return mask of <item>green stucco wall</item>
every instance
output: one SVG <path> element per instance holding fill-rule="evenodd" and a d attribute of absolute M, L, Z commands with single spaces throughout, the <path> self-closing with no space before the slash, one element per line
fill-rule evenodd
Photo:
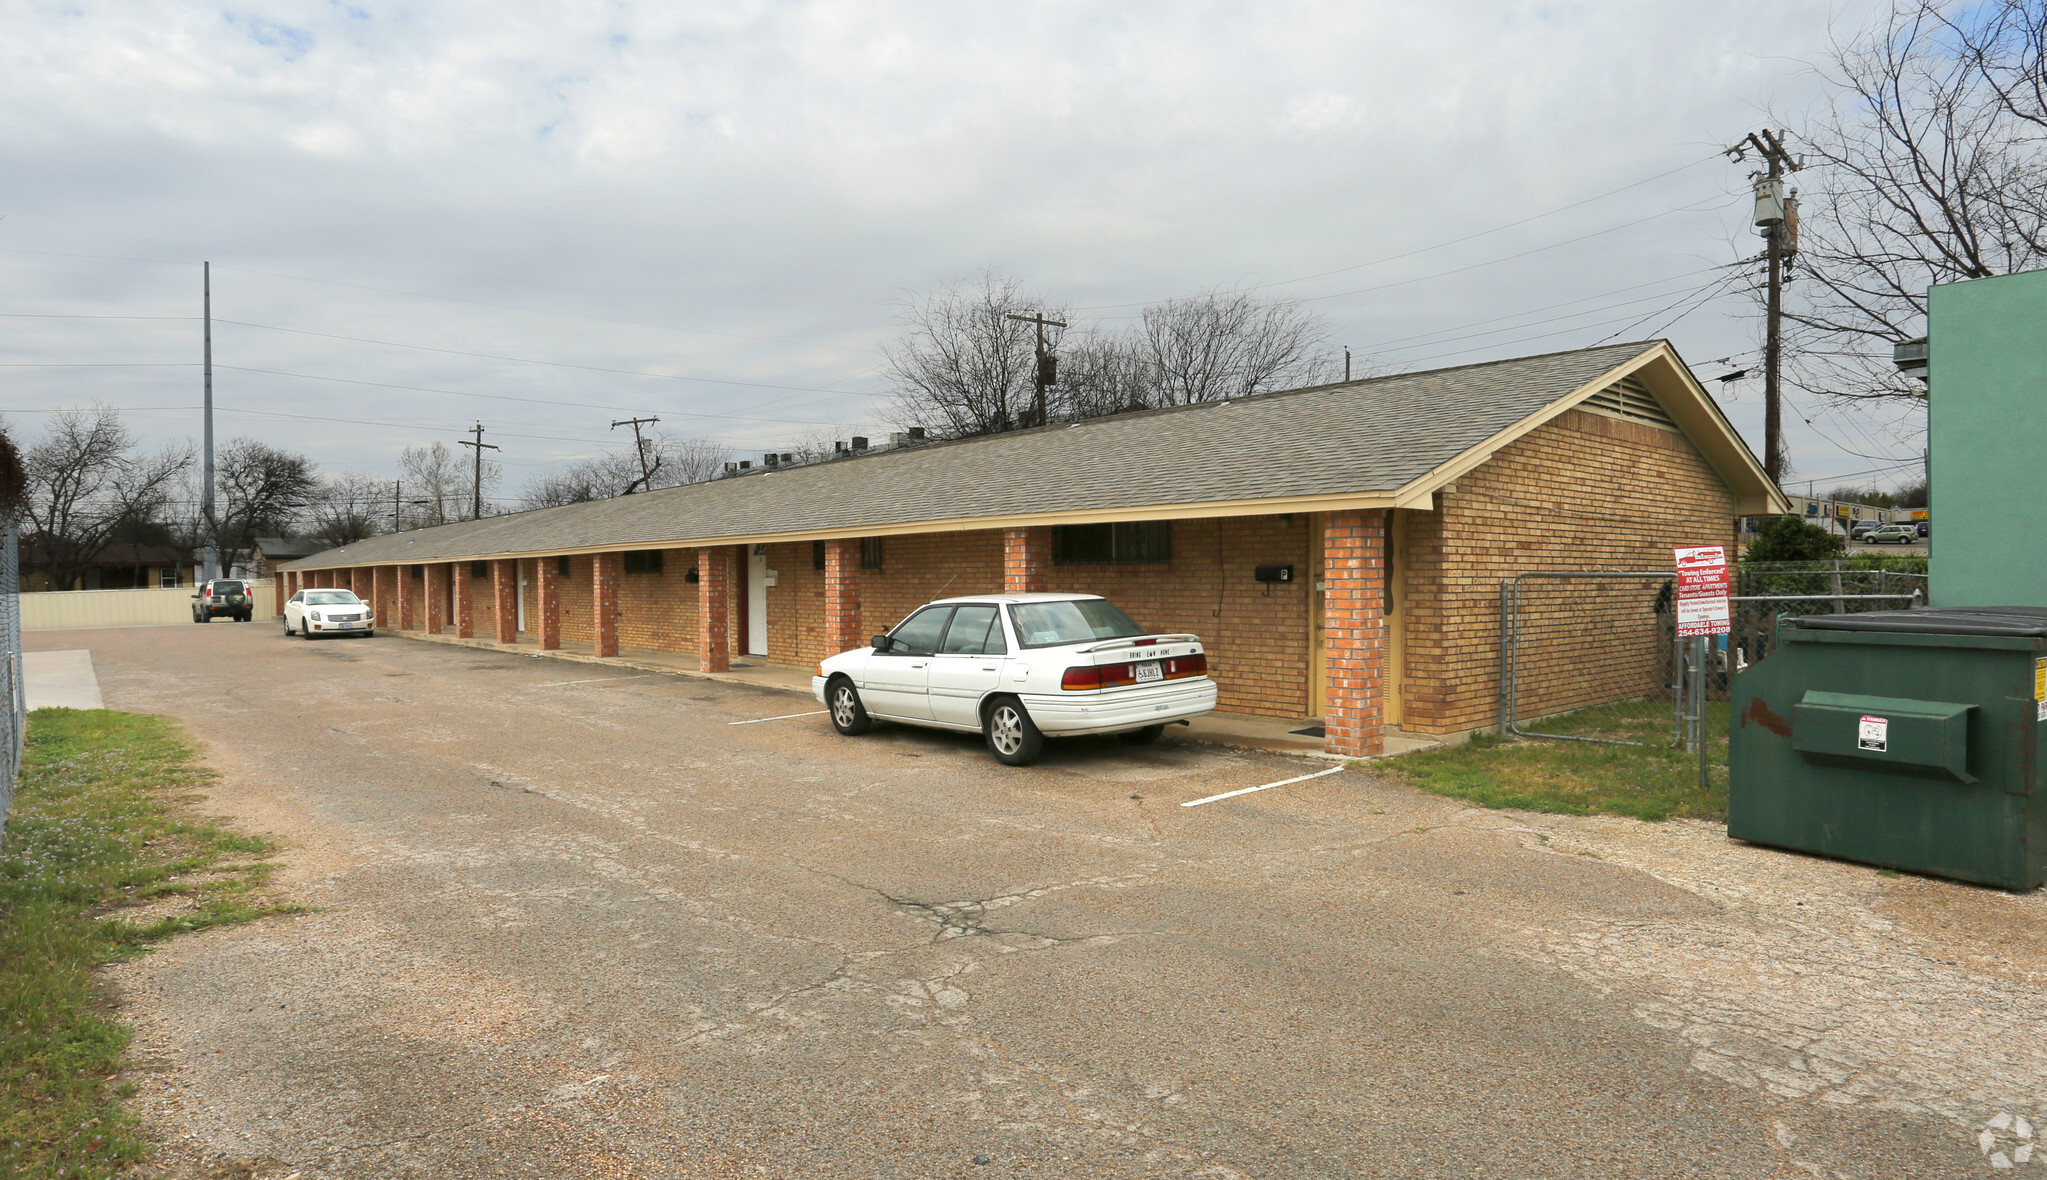
<path fill-rule="evenodd" d="M 2047 269 L 1932 287 L 1929 319 L 1929 420 L 1931 490 L 1931 601 L 1939 607 L 2002 605 L 2047 606 L 2047 543 L 2040 539 L 2041 521 L 2047 518 Z"/>

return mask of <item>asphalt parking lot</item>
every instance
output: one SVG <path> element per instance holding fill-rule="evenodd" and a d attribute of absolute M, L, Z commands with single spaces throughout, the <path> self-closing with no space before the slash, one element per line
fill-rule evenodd
<path fill-rule="evenodd" d="M 32 633 L 33 649 L 91 648 L 108 706 L 180 717 L 225 774 L 208 807 L 287 845 L 277 888 L 312 912 L 189 937 L 109 973 L 120 1015 L 136 1027 L 136 1103 L 175 1164 L 245 1158 L 261 1176 L 1416 1177 L 1989 1175 L 1978 1131 L 1999 1113 L 2046 1123 L 2047 904 L 1729 844 L 1712 826 L 1490 813 L 1385 784 L 1357 769 L 1195 808 L 1180 803 L 1321 768 L 1293 760 L 1177 741 L 1056 743 L 1038 767 L 1001 768 L 969 737 L 896 729 L 844 740 L 819 716 L 737 724 L 817 708 L 790 694 L 394 638 L 304 643 L 254 625 Z"/>

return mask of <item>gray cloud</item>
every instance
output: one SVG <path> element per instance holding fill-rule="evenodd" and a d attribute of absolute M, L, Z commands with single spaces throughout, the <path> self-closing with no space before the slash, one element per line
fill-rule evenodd
<path fill-rule="evenodd" d="M 1134 304 L 1222 283 L 1267 283 L 1349 267 L 1518 220 L 1704 158 L 1754 123 L 1758 104 L 1809 102 L 1813 81 L 1792 59 L 1815 54 L 1825 37 L 1825 3 L 1354 4 L 965 6 L 939 3 L 674 5 L 279 3 L 228 9 L 164 0 L 72 6 L 0 2 L 9 36 L 0 51 L 0 311 L 186 317 L 198 312 L 198 259 L 215 260 L 215 313 L 224 319 L 471 352 L 797 387 L 769 389 L 552 368 L 221 324 L 216 341 L 221 428 L 307 451 L 324 466 L 391 475 L 400 446 L 451 436 L 479 416 L 505 436 L 508 483 L 605 445 L 613 406 L 661 414 L 665 426 L 762 450 L 817 429 L 874 425 L 895 298 L 992 265 L 1026 276 L 1050 298 L 1120 317 Z M 1316 300 L 1341 342 L 1404 364 L 1445 364 L 1587 344 L 1675 301 L 1756 240 L 1745 233 L 1739 169 L 1711 161 L 1598 202 L 1445 249 L 1271 289 Z M 195 436 L 198 372 L 188 368 L 6 369 L 0 408 L 25 427 L 52 405 L 108 400 L 150 436 Z M 197 361 L 199 328 L 191 320 L 0 320 L 8 362 Z M 1694 362 L 1753 348 L 1740 297 L 1709 302 L 1670 332 Z M 1794 459 L 1815 476 L 1871 468 L 1799 425 Z M 1821 422 L 1842 441 L 1906 454 L 1912 424 Z M 1607 311 L 1485 336 L 1509 313 L 1535 320 L 1615 304 Z M 393 385 L 589 404 L 574 408 L 386 388 Z M 1729 407 L 1746 430 L 1760 419 L 1752 393 Z M 251 411 L 357 419 L 372 425 L 260 416 Z M 1474 264 L 1596 233 L 1498 266 Z M 1480 320 L 1452 341 L 1408 339 Z"/>

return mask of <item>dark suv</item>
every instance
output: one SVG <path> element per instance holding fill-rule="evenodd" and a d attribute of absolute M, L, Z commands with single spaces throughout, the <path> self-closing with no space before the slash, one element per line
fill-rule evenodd
<path fill-rule="evenodd" d="M 247 583 L 240 580 L 218 579 L 209 582 L 201 583 L 193 597 L 192 615 L 194 623 L 206 623 L 217 617 L 229 617 L 239 622 L 248 622 L 252 618 L 254 606 L 253 592 Z"/>

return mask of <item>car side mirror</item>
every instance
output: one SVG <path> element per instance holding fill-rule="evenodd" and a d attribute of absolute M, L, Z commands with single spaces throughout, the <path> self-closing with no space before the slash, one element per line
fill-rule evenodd
<path fill-rule="evenodd" d="M 887 635 L 876 635 L 871 638 L 871 645 L 876 652 L 885 652 L 891 649 L 894 641 Z"/>

